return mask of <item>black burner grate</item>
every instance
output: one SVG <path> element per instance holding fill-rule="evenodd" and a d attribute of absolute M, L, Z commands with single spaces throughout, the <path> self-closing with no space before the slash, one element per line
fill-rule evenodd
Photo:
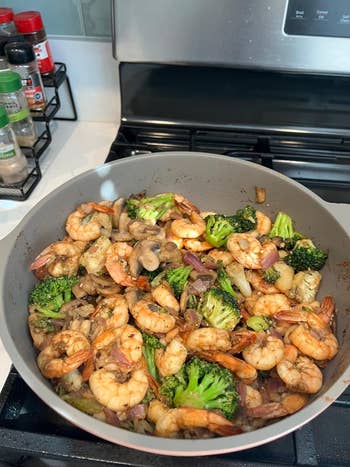
<path fill-rule="evenodd" d="M 168 457 L 145 453 L 109 443 L 95 437 L 70 424 L 44 404 L 23 381 L 14 369 L 12 369 L 0 397 L 0 460 L 10 459 L 16 465 L 15 456 L 23 460 L 23 456 L 37 458 L 41 457 L 60 460 L 83 461 L 86 466 L 94 462 L 103 465 L 113 465 L 134 467 L 174 467 L 180 465 L 184 467 L 197 467 L 205 465 L 207 467 L 253 467 L 290 465 L 305 466 L 348 466 L 350 457 L 350 444 L 347 439 L 350 428 L 350 388 L 346 391 L 335 403 L 316 419 L 294 433 L 268 444 L 242 452 L 208 457 L 184 458 Z"/>
<path fill-rule="evenodd" d="M 244 133 L 240 131 L 206 130 L 185 127 L 181 128 L 168 125 L 138 125 L 124 124 L 120 127 L 117 137 L 112 145 L 106 162 L 142 153 L 165 151 L 193 151 L 220 154 L 255 162 L 275 170 L 303 184 L 329 202 L 339 202 L 350 203 L 350 141 L 339 137 L 298 136 L 293 138 L 289 135 L 272 135 L 253 133 Z"/>

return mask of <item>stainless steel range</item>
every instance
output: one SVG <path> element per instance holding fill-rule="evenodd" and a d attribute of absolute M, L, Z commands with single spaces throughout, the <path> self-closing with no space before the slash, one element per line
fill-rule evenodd
<path fill-rule="evenodd" d="M 114 53 L 119 62 L 122 110 L 120 129 L 108 155 L 107 161 L 155 151 L 184 150 L 218 153 L 253 161 L 271 168 L 297 180 L 330 202 L 350 204 L 350 1 L 346 0 L 179 0 L 115 0 L 113 12 L 114 26 Z M 101 465 L 176 466 L 180 460 L 134 451 L 98 440 L 74 427 L 43 406 L 16 373 L 12 371 L 0 399 L 0 451 L 17 466 L 21 455 L 85 461 Z M 298 431 L 272 443 L 239 453 L 190 460 L 183 458 L 180 465 L 233 466 L 293 465 L 306 466 L 349 466 L 350 392 L 346 391 L 326 412 Z"/>

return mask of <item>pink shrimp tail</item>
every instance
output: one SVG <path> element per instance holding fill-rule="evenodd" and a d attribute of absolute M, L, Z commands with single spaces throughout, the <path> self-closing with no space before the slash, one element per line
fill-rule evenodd
<path fill-rule="evenodd" d="M 50 254 L 45 254 L 47 255 L 39 256 L 35 259 L 33 263 L 30 264 L 29 269 L 30 270 L 36 270 L 42 267 L 48 263 L 52 260 L 52 255 Z"/>

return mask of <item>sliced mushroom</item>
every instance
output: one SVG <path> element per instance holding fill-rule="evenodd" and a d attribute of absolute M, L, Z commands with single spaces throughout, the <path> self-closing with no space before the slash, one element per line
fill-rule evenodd
<path fill-rule="evenodd" d="M 119 229 L 117 232 L 115 231 L 112 232 L 112 240 L 115 241 L 129 241 L 133 239 L 133 238 L 128 229 L 129 224 L 131 221 L 130 217 L 129 217 L 127 212 L 121 212 L 118 225 Z"/>
<path fill-rule="evenodd" d="M 93 274 L 100 273 L 104 268 L 106 260 L 106 255 L 107 251 L 111 244 L 110 240 L 106 236 L 101 236 L 96 240 L 88 250 L 86 250 L 80 258 L 79 264 L 83 266 L 87 271 L 89 273 Z"/>
<path fill-rule="evenodd" d="M 121 198 L 123 197 L 119 198 L 113 203 L 113 209 L 114 213 L 112 215 L 112 219 L 113 227 L 117 229 L 119 229 L 119 220 L 123 209 L 125 205 L 125 198 Z"/>
<path fill-rule="evenodd" d="M 176 244 L 170 241 L 171 242 L 166 242 L 161 245 L 159 256 L 159 259 L 161 263 L 165 263 L 165 265 L 170 265 L 170 263 L 173 267 L 180 266 L 182 263 L 182 257 L 181 253 Z"/>
<path fill-rule="evenodd" d="M 139 301 L 143 298 L 143 293 L 139 288 L 135 287 L 128 287 L 125 291 L 125 296 L 129 309 L 130 309 Z"/>
<path fill-rule="evenodd" d="M 129 268 L 130 272 L 133 277 L 138 277 L 144 267 L 147 271 L 153 271 L 157 269 L 160 263 L 159 256 L 160 246 L 160 242 L 152 240 L 142 240 L 137 243 L 132 252 L 129 258 Z"/>
<path fill-rule="evenodd" d="M 153 225 L 148 223 L 144 221 L 133 221 L 129 223 L 128 229 L 133 238 L 138 240 L 151 239 L 158 239 L 162 240 L 165 239 L 165 232 L 162 228 L 157 225 Z"/>

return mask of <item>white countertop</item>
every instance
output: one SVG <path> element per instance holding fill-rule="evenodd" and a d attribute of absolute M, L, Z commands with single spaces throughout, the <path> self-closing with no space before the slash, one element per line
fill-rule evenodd
<path fill-rule="evenodd" d="M 22 219 L 29 210 L 39 201 L 50 192 L 74 176 L 103 163 L 109 151 L 110 146 L 116 135 L 118 128 L 116 124 L 99 122 L 56 122 L 52 125 L 52 142 L 40 161 L 43 173 L 43 177 L 29 198 L 23 202 L 0 200 L 0 239 L 5 237 Z M 330 203 L 325 203 L 344 226 L 350 232 L 350 205 Z M 3 386 L 12 364 L 0 340 L 0 391 Z"/>
<path fill-rule="evenodd" d="M 118 129 L 117 124 L 97 122 L 59 122 L 55 121 L 52 126 L 52 143 L 42 156 L 40 160 L 43 176 L 39 183 L 29 198 L 23 202 L 18 202 L 6 200 L 0 200 L 0 239 L 4 238 L 22 219 L 33 206 L 50 192 L 74 176 L 102 164 L 106 158 L 111 144 L 115 138 Z M 0 340 L 0 391 L 5 381 L 11 365 L 11 361 Z"/>

